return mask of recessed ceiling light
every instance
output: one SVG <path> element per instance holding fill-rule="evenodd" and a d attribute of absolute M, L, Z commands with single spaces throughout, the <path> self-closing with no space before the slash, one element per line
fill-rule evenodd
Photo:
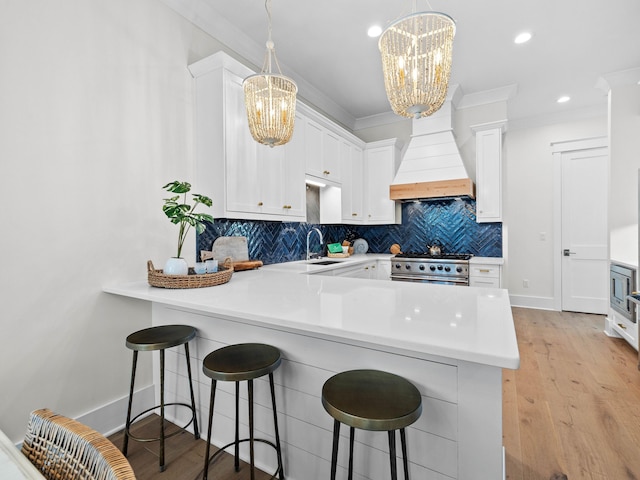
<path fill-rule="evenodd" d="M 569 101 L 570 99 L 570 97 L 568 96 L 562 96 L 557 99 L 557 103 L 565 103 Z"/>
<path fill-rule="evenodd" d="M 378 37 L 382 33 L 382 29 L 379 25 L 374 25 L 369 28 L 367 32 L 368 36 L 374 38 Z"/>
<path fill-rule="evenodd" d="M 528 32 L 524 32 L 519 34 L 518 34 L 514 40 L 515 44 L 520 44 L 528 42 L 532 37 L 532 34 Z"/>

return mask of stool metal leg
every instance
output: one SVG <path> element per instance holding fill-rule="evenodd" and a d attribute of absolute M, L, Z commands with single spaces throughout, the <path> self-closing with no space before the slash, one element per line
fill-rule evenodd
<path fill-rule="evenodd" d="M 349 452 L 348 475 L 348 480 L 352 480 L 353 476 L 353 457 L 354 443 L 355 429 L 354 427 L 350 427 L 350 439 Z"/>
<path fill-rule="evenodd" d="M 403 460 L 404 474 L 405 480 L 409 480 L 409 474 L 408 465 L 407 452 L 406 441 L 405 428 L 401 428 L 400 431 L 401 444 L 402 450 Z"/>
<path fill-rule="evenodd" d="M 280 480 L 284 480 L 284 476 L 280 442 L 278 425 L 277 412 L 275 397 L 275 391 L 273 373 L 269 373 L 270 389 L 271 393 L 272 405 L 274 420 L 274 427 L 276 443 L 276 449 L 278 464 L 279 472 L 279 476 Z"/>
<path fill-rule="evenodd" d="M 389 445 L 390 462 L 391 472 L 391 476 L 392 480 L 397 480 L 397 474 L 396 453 L 395 430 L 390 430 L 392 431 L 388 431 Z"/>
<path fill-rule="evenodd" d="M 160 442 L 159 461 L 160 471 L 165 471 L 165 410 L 164 387 L 165 353 L 163 348 L 160 352 L 160 404 L 161 414 L 160 437 Z"/>
<path fill-rule="evenodd" d="M 235 383 L 235 434 L 234 457 L 235 455 L 234 463 L 235 471 L 239 472 L 240 467 L 239 462 L 239 408 L 239 399 L 240 395 L 239 390 L 239 383 L 237 380 Z"/>
<path fill-rule="evenodd" d="M 198 426 L 194 392 L 191 371 L 189 350 L 188 341 L 184 344 L 185 346 L 185 350 L 187 366 L 187 370 L 189 382 L 190 389 L 191 403 L 193 411 L 194 423 L 194 437 L 196 440 L 200 438 L 200 434 Z"/>
<path fill-rule="evenodd" d="M 134 349 L 133 354 L 133 358 L 131 379 L 128 405 L 127 416 L 125 426 L 123 444 L 122 452 L 125 457 L 127 454 L 128 448 L 129 432 L 131 416 L 132 404 L 134 389 L 135 376 L 136 370 L 138 351 Z"/>
<path fill-rule="evenodd" d="M 207 480 L 208 476 L 209 458 L 211 442 L 212 432 L 212 427 L 214 407 L 215 400 L 216 384 L 217 384 L 216 380 L 212 379 L 211 386 L 210 404 L 209 409 L 208 426 L 207 441 L 205 449 L 205 455 L 204 457 L 205 461 L 203 475 L 203 480 Z"/>
<path fill-rule="evenodd" d="M 251 480 L 255 480 L 254 453 L 254 422 L 253 399 L 253 380 L 249 379 L 248 382 L 249 411 L 249 420 L 250 442 L 250 452 Z"/>
<path fill-rule="evenodd" d="M 331 474 L 331 480 L 335 480 L 336 477 L 337 459 L 340 429 L 341 424 L 338 420 L 334 420 L 333 443 L 332 453 Z"/>

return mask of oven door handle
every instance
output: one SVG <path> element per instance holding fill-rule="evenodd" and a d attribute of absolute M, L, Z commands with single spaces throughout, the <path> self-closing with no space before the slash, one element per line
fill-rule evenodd
<path fill-rule="evenodd" d="M 457 284 L 462 285 L 468 285 L 468 280 L 463 277 L 448 277 L 422 276 L 414 275 L 416 276 L 404 275 L 392 274 L 391 277 L 392 280 L 396 280 L 418 282 L 448 282 Z"/>

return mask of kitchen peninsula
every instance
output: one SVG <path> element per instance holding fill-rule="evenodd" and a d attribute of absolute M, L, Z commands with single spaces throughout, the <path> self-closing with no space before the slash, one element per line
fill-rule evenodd
<path fill-rule="evenodd" d="M 360 368 L 375 368 L 402 375 L 416 385 L 423 397 L 423 415 L 407 432 L 411 476 L 417 479 L 503 479 L 502 420 L 502 368 L 518 369 L 519 355 L 507 290 L 408 283 L 309 274 L 308 267 L 302 272 L 293 266 L 289 269 L 276 267 L 235 273 L 229 283 L 211 288 L 172 290 L 151 287 L 144 281 L 107 287 L 106 292 L 152 302 L 152 325 L 183 323 L 198 328 L 198 338 L 191 350 L 193 370 L 198 373 L 196 388 L 201 424 L 206 424 L 210 380 L 201 373 L 202 359 L 211 351 L 231 343 L 266 342 L 282 350 L 283 364 L 275 373 L 280 428 L 286 477 L 291 480 L 329 477 L 332 439 L 332 421 L 321 405 L 320 396 L 323 383 L 336 372 Z M 388 478 L 387 435 L 377 432 L 357 431 L 354 471 L 366 479 Z M 233 384 L 219 386 L 214 423 L 214 445 L 227 444 L 233 436 Z M 167 354 L 167 397 L 173 401 L 184 401 L 186 369 L 178 359 L 184 352 L 176 350 Z M 258 380 L 256 388 L 256 435 L 271 440 L 272 429 L 268 383 Z M 272 450 L 258 448 L 256 465 L 267 472 L 274 471 L 275 459 Z M 346 447 L 340 449 L 339 468 L 346 469 Z M 169 414 L 179 424 L 183 419 L 180 410 Z M 241 423 L 246 431 L 246 411 L 241 405 Z M 332 267 L 314 266 L 313 270 Z"/>

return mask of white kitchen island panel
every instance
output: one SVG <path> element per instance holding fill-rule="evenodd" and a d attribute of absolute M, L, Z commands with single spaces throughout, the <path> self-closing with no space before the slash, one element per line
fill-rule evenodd
<path fill-rule="evenodd" d="M 151 288 L 142 282 L 104 289 L 112 293 L 152 301 L 152 325 L 183 323 L 197 327 L 198 337 L 190 349 L 202 435 L 206 438 L 210 381 L 202 372 L 202 360 L 210 352 L 227 344 L 262 341 L 282 350 L 283 362 L 274 375 L 285 473 L 289 480 L 329 478 L 333 420 L 323 409 L 320 397 L 323 383 L 335 373 L 356 368 L 376 368 L 401 375 L 414 383 L 423 396 L 423 415 L 407 431 L 411 479 L 441 480 L 448 479 L 477 480 L 480 473 L 483 479 L 502 479 L 502 396 L 501 368 L 518 368 L 519 358 L 508 297 L 505 290 L 403 283 L 262 271 L 235 273 L 229 284 L 208 288 L 180 291 Z M 383 432 L 356 431 L 355 479 L 387 479 L 389 474 L 387 435 Z M 233 439 L 234 384 L 218 382 L 213 442 L 220 447 Z M 167 401 L 187 401 L 188 387 L 182 349 L 167 352 Z M 267 378 L 256 381 L 256 436 L 273 440 L 273 424 Z M 258 467 L 273 473 L 276 464 L 273 449 L 261 446 L 256 453 Z M 348 428 L 343 426 L 338 475 L 347 477 Z M 241 384 L 241 434 L 247 437 L 246 388 Z M 171 409 L 168 418 L 183 422 L 187 413 Z M 248 459 L 248 445 L 242 444 L 241 455 Z"/>

